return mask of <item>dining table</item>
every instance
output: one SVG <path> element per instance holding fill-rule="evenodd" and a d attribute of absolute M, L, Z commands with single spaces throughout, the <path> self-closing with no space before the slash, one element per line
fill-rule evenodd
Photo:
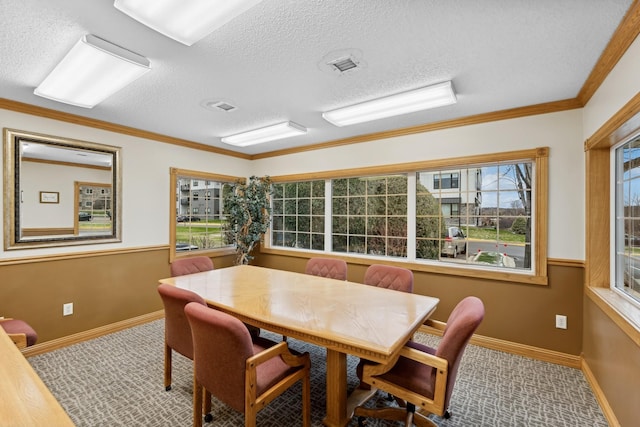
<path fill-rule="evenodd" d="M 437 298 L 301 273 L 249 265 L 238 265 L 204 272 L 162 279 L 158 282 L 189 290 L 203 297 L 209 306 L 230 314 L 250 325 L 326 348 L 326 415 L 322 422 L 327 426 L 342 427 L 349 423 L 355 406 L 367 399 L 374 392 L 357 389 L 348 395 L 347 386 L 347 355 L 352 355 L 374 362 L 392 366 L 399 356 L 399 351 L 435 310 L 439 302 Z"/>

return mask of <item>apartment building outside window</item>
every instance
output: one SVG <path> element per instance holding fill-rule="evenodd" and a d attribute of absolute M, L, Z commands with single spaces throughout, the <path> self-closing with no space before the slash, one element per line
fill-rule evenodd
<path fill-rule="evenodd" d="M 533 283 L 546 284 L 546 162 L 549 150 L 543 148 L 499 155 L 476 156 L 468 159 L 469 166 L 459 159 L 453 159 L 449 167 L 430 168 L 430 162 L 424 162 L 424 168 L 402 171 L 403 165 L 384 166 L 389 170 L 398 169 L 395 173 L 348 176 L 352 171 L 327 172 L 322 180 L 281 182 L 274 176 L 273 221 L 268 247 L 306 249 L 368 257 L 389 257 L 398 261 L 417 263 L 427 269 L 440 265 L 448 267 L 529 275 Z M 319 189 L 312 197 L 308 196 L 311 186 Z M 311 200 L 319 207 L 310 214 Z M 539 184 L 537 176 L 545 176 Z M 312 219 L 318 224 L 312 229 Z M 448 162 L 438 161 L 439 166 Z M 451 167 L 459 161 L 459 167 Z"/>

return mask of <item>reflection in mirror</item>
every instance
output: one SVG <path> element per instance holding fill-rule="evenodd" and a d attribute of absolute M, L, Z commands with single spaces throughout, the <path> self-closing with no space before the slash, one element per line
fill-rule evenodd
<path fill-rule="evenodd" d="M 5 129 L 4 136 L 5 151 L 4 156 L 5 201 L 4 208 L 5 249 L 16 249 L 26 247 L 40 247 L 115 242 L 120 241 L 120 148 L 112 146 Z"/>

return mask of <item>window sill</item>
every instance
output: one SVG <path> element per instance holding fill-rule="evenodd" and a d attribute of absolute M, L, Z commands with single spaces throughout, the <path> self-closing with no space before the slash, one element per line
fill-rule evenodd
<path fill-rule="evenodd" d="M 396 258 L 376 258 L 369 256 L 358 256 L 351 254 L 341 254 L 298 250 L 261 247 L 260 253 L 302 258 L 309 258 L 313 256 L 323 256 L 338 257 L 351 264 L 370 265 L 382 260 L 386 264 L 409 268 L 414 271 L 419 271 L 423 272 L 490 280 L 528 284 L 539 285 L 548 285 L 548 276 L 538 276 L 527 274 L 512 273 L 507 271 L 500 271 L 469 267 L 456 267 L 453 263 L 451 266 L 447 265 L 433 265 L 424 263 L 407 261 L 402 261 Z"/>
<path fill-rule="evenodd" d="M 235 248 L 220 248 L 218 249 L 202 249 L 190 251 L 173 251 L 172 256 L 171 262 L 175 259 L 188 257 L 193 256 L 208 256 L 212 258 L 225 256 L 230 255 L 235 255 Z"/>
<path fill-rule="evenodd" d="M 586 287 L 586 295 L 610 318 L 640 347 L 640 309 L 634 304 L 621 295 L 609 288 L 592 287 Z"/>

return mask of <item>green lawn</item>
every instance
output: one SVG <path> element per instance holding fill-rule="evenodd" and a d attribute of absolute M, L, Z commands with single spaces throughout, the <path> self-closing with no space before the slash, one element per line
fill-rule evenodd
<path fill-rule="evenodd" d="M 503 242 L 520 243 L 525 244 L 525 236 L 521 234 L 516 234 L 508 230 L 500 230 L 499 237 L 497 230 L 492 228 L 477 228 L 473 227 L 468 229 L 468 238 L 473 239 L 494 241 L 498 240 Z"/>

